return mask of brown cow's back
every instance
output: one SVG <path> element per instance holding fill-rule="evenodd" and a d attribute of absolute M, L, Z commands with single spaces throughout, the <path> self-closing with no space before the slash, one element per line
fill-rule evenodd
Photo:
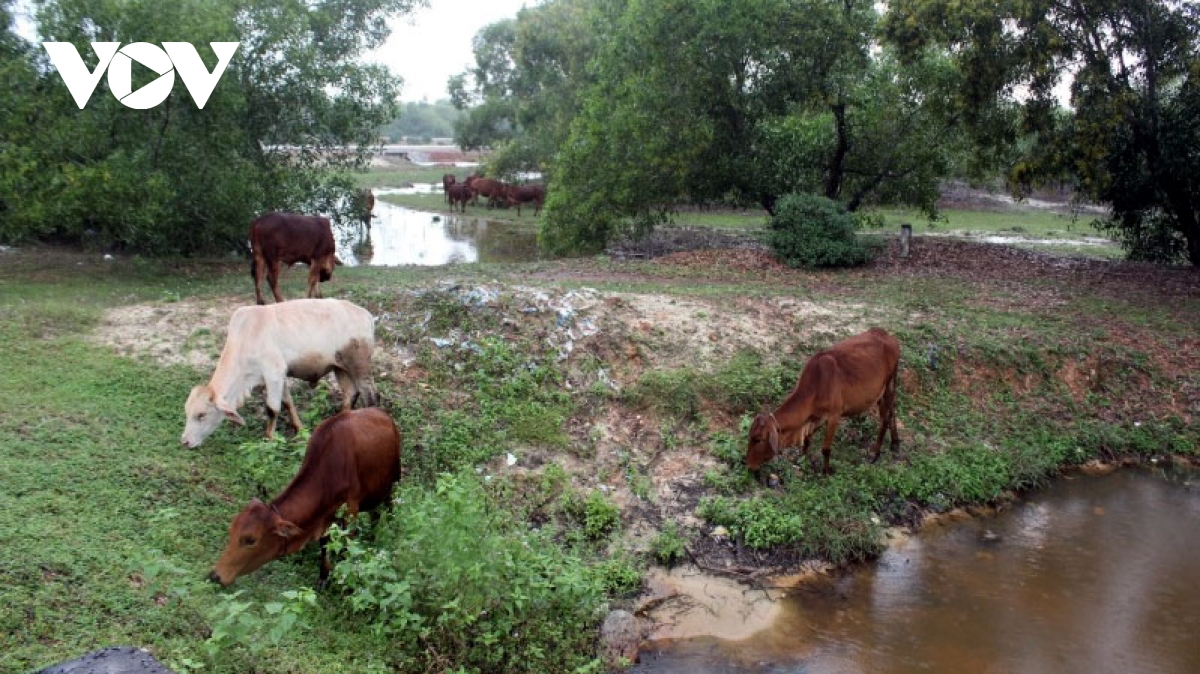
<path fill-rule="evenodd" d="M 341 412 L 325 421 L 314 430 L 297 476 L 275 501 L 281 501 L 307 489 L 319 491 L 326 507 L 333 502 L 349 504 L 352 512 L 372 509 L 387 501 L 392 487 L 400 478 L 400 434 L 393 421 L 386 412 L 378 408 L 366 408 Z M 305 494 L 300 498 L 309 499 L 312 494 Z"/>
<path fill-rule="evenodd" d="M 834 381 L 853 384 L 840 386 L 837 397 L 841 407 L 835 411 L 843 415 L 860 414 L 876 404 L 889 379 L 895 376 L 899 359 L 899 345 L 897 340 L 880 328 L 872 328 L 868 332 L 851 337 L 813 356 L 804 369 L 796 390 L 817 391 L 817 399 L 823 402 L 830 401 L 833 393 L 831 386 Z M 814 411 L 820 413 L 829 413 L 835 410 L 820 404 Z"/>
<path fill-rule="evenodd" d="M 503 203 L 507 198 L 508 185 L 498 180 L 487 178 L 478 178 L 470 177 L 465 184 L 473 190 L 477 196 L 483 196 L 488 198 L 488 204 L 490 208 L 494 203 Z"/>
<path fill-rule="evenodd" d="M 534 212 L 535 216 L 539 213 L 545 198 L 545 187 L 539 184 L 517 186 L 513 185 L 509 186 L 507 193 L 507 198 L 510 205 L 516 205 L 518 209 L 518 217 L 520 213 L 521 204 L 528 203 L 533 203 L 535 208 Z"/>
<path fill-rule="evenodd" d="M 391 418 L 378 407 L 342 412 L 326 420 L 312 434 L 299 472 L 280 495 L 267 504 L 255 499 L 234 518 L 225 550 L 213 569 L 210 578 L 224 585 L 276 558 L 299 551 L 310 541 L 321 539 L 334 521 L 339 508 L 344 504 L 351 516 L 386 504 L 400 475 L 400 434 Z M 330 564 L 323 553 L 321 579 L 325 579 Z"/>
<path fill-rule="evenodd" d="M 895 413 L 896 383 L 899 359 L 899 341 L 880 328 L 872 328 L 865 333 L 848 338 L 811 357 L 804 367 L 796 387 L 774 412 L 759 414 L 752 423 L 746 457 L 748 467 L 755 471 L 785 447 L 800 444 L 806 455 L 811 434 L 823 422 L 826 428 L 822 449 L 825 472 L 830 470 L 829 457 L 834 434 L 842 418 L 862 414 L 878 404 L 880 415 L 880 426 L 872 451 L 872 462 L 878 458 L 885 432 L 890 430 L 893 452 L 899 447 Z"/>
<path fill-rule="evenodd" d="M 298 262 L 305 262 L 309 267 L 308 297 L 320 297 L 319 283 L 330 280 L 336 262 L 336 248 L 330 221 L 323 217 L 281 212 L 270 212 L 259 217 L 251 225 L 249 235 L 252 253 L 251 275 L 255 283 L 256 302 L 264 305 L 260 287 L 265 275 L 277 301 L 285 301 L 278 288 L 280 265 L 290 266 Z"/>

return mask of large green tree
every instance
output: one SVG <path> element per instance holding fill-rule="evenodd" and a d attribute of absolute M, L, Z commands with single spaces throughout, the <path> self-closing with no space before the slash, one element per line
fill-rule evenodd
<path fill-rule="evenodd" d="M 489 159 L 489 170 L 502 174 L 525 169 L 552 173 L 554 157 L 567 137 L 570 125 L 580 109 L 580 96 L 590 79 L 589 67 L 599 47 L 594 0 L 551 0 L 542 5 L 523 9 L 514 17 L 487 26 L 474 37 L 475 67 L 450 79 L 451 100 L 465 113 L 456 124 L 456 140 L 466 148 L 490 147 L 493 151 Z"/>
<path fill-rule="evenodd" d="M 351 186 L 341 172 L 363 164 L 382 124 L 395 117 L 400 80 L 382 67 L 359 63 L 357 57 L 386 39 L 388 16 L 411 9 L 419 0 L 221 0 L 165 3 L 152 0 L 47 0 L 38 5 L 37 26 L 41 40 L 73 43 L 90 70 L 97 64 L 90 42 L 181 41 L 196 45 L 209 70 L 216 62 L 209 41 L 238 41 L 241 45 L 204 108 L 199 110 L 178 78 L 169 98 L 148 111 L 126 108 L 109 93 L 107 79 L 102 77 L 85 108 L 79 110 L 42 49 L 24 45 L 15 59 L 4 57 L 19 78 L 5 102 L 8 120 L 0 121 L 1 238 L 8 241 L 35 238 L 100 244 L 156 253 L 181 253 L 242 247 L 250 219 L 266 209 L 294 209 L 344 215 Z M 135 71 L 134 89 L 150 78 Z"/>
<path fill-rule="evenodd" d="M 938 179 L 949 170 L 957 116 L 943 92 L 957 85 L 956 69 L 930 49 L 912 68 L 903 68 L 877 40 L 879 17 L 874 3 L 866 0 L 707 0 L 596 0 L 601 18 L 594 27 L 604 42 L 593 68 L 595 83 L 584 93 L 582 109 L 557 160 L 556 182 L 552 184 L 541 238 L 551 249 L 595 249 L 619 232 L 642 230 L 667 219 L 679 201 L 731 200 L 758 203 L 771 212 L 778 197 L 791 192 L 819 193 L 853 208 L 884 200 L 933 209 Z"/>
<path fill-rule="evenodd" d="M 997 108 L 1018 108 L 1021 114 L 1022 156 L 1011 166 L 1010 177 L 1018 191 L 1062 177 L 1072 178 L 1085 196 L 1112 207 L 1112 218 L 1104 225 L 1122 240 L 1132 258 L 1160 260 L 1185 260 L 1200 267 L 1200 126 L 1200 3 L 1172 0 L 898 0 L 890 4 L 887 32 L 909 54 L 923 53 L 933 45 L 951 54 L 966 76 L 965 103 L 981 118 Z M 972 126 L 988 134 L 989 145 L 1013 142 L 985 123 Z M 1059 100 L 1059 91 L 1070 89 L 1069 106 Z"/>

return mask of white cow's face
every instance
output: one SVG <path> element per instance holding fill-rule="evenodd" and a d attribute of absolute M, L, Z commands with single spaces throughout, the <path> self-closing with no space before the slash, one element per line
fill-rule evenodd
<path fill-rule="evenodd" d="M 201 385 L 193 388 L 185 404 L 185 428 L 181 438 L 182 444 L 189 448 L 196 448 L 214 431 L 225 417 L 238 424 L 244 424 L 240 416 L 223 401 L 219 399 L 208 385 Z"/>

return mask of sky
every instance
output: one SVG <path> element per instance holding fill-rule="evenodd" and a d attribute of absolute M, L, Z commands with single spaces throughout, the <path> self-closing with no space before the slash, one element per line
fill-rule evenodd
<path fill-rule="evenodd" d="M 462 72 L 473 63 L 472 40 L 477 32 L 486 25 L 505 18 L 514 17 L 522 7 L 539 5 L 542 0 L 429 0 L 430 7 L 420 8 L 407 16 L 391 19 L 392 33 L 385 45 L 366 55 L 365 59 L 387 65 L 394 73 L 403 77 L 405 82 L 401 95 L 401 101 L 435 101 L 447 97 L 446 84 L 449 77 Z M 36 39 L 31 19 L 32 2 L 21 0 L 15 6 L 18 32 L 28 39 Z"/>
<path fill-rule="evenodd" d="M 387 65 L 396 74 L 404 78 L 401 101 L 434 101 L 448 97 L 446 86 L 449 77 L 462 72 L 473 64 L 472 39 L 481 28 L 496 21 L 514 16 L 522 7 L 540 5 L 540 0 L 430 0 L 430 7 L 418 9 L 408 16 L 391 20 L 392 34 L 384 46 L 367 55 L 366 59 Z"/>

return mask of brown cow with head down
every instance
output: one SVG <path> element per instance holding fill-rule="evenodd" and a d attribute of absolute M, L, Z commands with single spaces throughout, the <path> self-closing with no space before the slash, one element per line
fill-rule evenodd
<path fill-rule="evenodd" d="M 468 178 L 465 184 L 475 192 L 476 196 L 476 203 L 478 196 L 488 197 L 487 204 L 488 208 L 492 208 L 496 205 L 501 204 L 507 204 L 507 197 L 508 185 L 501 181 L 489 178 L 477 177 L 473 175 Z"/>
<path fill-rule="evenodd" d="M 535 184 L 522 186 L 512 185 L 508 186 L 507 193 L 507 200 L 510 206 L 513 205 L 517 206 L 518 216 L 520 216 L 521 208 L 521 204 L 526 203 L 533 203 L 535 210 L 534 215 L 537 216 L 544 202 L 545 196 L 545 188 L 541 185 Z"/>
<path fill-rule="evenodd" d="M 373 211 L 375 207 L 375 198 L 373 192 L 370 188 L 362 188 L 357 191 L 352 198 L 353 200 L 352 204 L 355 215 L 361 224 L 365 225 L 366 229 L 370 230 L 373 217 Z"/>
<path fill-rule="evenodd" d="M 830 472 L 830 455 L 833 438 L 841 418 L 861 414 L 878 405 L 880 420 L 878 435 L 872 451 L 872 462 L 878 460 L 885 432 L 890 428 L 892 452 L 896 451 L 899 444 L 895 412 L 896 382 L 900 350 L 898 340 L 880 328 L 872 328 L 867 332 L 847 339 L 813 356 L 803 368 L 798 384 L 781 406 L 772 413 L 758 414 L 751 427 L 746 461 L 749 469 L 756 471 L 786 447 L 800 445 L 806 457 L 811 437 L 822 422 L 826 424 L 822 450 L 825 474 Z"/>
<path fill-rule="evenodd" d="M 265 303 L 260 287 L 265 274 L 277 303 L 285 301 L 278 287 L 280 264 L 290 266 L 298 262 L 305 262 L 309 268 L 307 298 L 321 297 L 319 283 L 330 280 L 335 266 L 342 263 L 336 256 L 336 248 L 329 219 L 323 217 L 302 215 L 293 213 L 271 212 L 261 216 L 252 223 L 250 230 L 250 240 L 252 252 L 251 276 L 254 280 L 256 301 L 260 306 Z"/>
<path fill-rule="evenodd" d="M 300 551 L 309 541 L 322 540 L 320 583 L 327 581 L 330 564 L 324 549 L 325 535 L 343 503 L 350 517 L 388 503 L 394 485 L 400 478 L 400 433 L 387 413 L 377 408 L 342 412 L 328 419 L 313 431 L 299 472 L 282 493 L 267 505 L 255 498 L 232 521 L 226 548 L 209 575 L 209 579 L 224 586 L 277 558 Z"/>

